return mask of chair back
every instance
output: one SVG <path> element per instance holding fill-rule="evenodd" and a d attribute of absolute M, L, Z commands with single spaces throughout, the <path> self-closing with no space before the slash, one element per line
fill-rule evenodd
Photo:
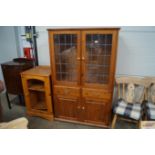
<path fill-rule="evenodd" d="M 143 77 L 124 76 L 121 76 L 116 78 L 116 82 L 118 90 L 118 98 L 121 98 L 125 100 L 126 102 L 131 103 L 142 103 L 144 99 L 145 99 L 147 94 L 146 93 L 146 88 L 148 88 L 149 84 L 149 83 L 148 79 L 147 79 Z"/>
<path fill-rule="evenodd" d="M 155 77 L 147 77 L 146 79 L 148 80 L 149 84 L 149 86 L 147 90 L 147 99 L 150 103 L 151 102 L 155 104 Z"/>

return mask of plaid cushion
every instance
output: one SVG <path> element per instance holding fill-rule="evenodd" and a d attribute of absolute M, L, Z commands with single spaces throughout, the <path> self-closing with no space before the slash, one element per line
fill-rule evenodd
<path fill-rule="evenodd" d="M 141 118 L 142 114 L 142 108 L 143 110 L 142 104 L 135 103 L 135 104 L 125 102 L 125 101 L 121 99 L 119 100 L 118 101 L 115 107 L 114 108 L 114 113 L 115 113 L 122 116 L 136 120 L 139 120 Z"/>
<path fill-rule="evenodd" d="M 147 113 L 147 118 L 153 120 L 155 120 L 155 104 L 150 102 L 149 101 L 146 105 Z"/>

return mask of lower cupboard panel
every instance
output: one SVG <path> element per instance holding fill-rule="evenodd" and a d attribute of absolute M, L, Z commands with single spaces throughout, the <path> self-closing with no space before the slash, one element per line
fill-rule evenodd
<path fill-rule="evenodd" d="M 55 102 L 54 107 L 55 113 L 55 117 L 64 118 L 73 120 L 77 120 L 77 107 L 79 102 L 78 99 L 68 99 L 59 97 L 55 97 Z"/>
<path fill-rule="evenodd" d="M 85 104 L 86 108 L 85 113 L 85 122 L 93 123 L 98 124 L 108 124 L 108 119 L 109 115 L 107 115 L 107 109 L 108 103 L 101 101 L 89 100 L 85 100 Z"/>
<path fill-rule="evenodd" d="M 80 99 L 70 99 L 56 96 L 55 99 L 54 107 L 55 115 L 56 118 L 64 119 L 74 121 L 79 121 L 85 123 L 104 126 L 108 126 L 109 114 L 107 111 L 108 102 L 107 102 L 100 100 L 91 100 L 85 99 L 83 98 L 80 103 Z"/>

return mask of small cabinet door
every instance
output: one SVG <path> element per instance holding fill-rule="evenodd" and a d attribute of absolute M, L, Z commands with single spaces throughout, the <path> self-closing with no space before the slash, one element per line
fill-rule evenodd
<path fill-rule="evenodd" d="M 94 31 L 88 30 L 90 31 L 83 31 L 82 34 L 82 71 L 83 75 L 82 82 L 83 86 L 87 87 L 96 87 L 109 88 L 113 85 L 113 81 L 115 69 L 116 46 L 117 44 L 117 31 L 111 30 L 92 30 Z"/>
<path fill-rule="evenodd" d="M 73 86 L 80 84 L 80 63 L 80 31 L 49 31 L 50 42 L 51 54 L 51 63 L 53 77 L 54 85 L 75 85 Z"/>

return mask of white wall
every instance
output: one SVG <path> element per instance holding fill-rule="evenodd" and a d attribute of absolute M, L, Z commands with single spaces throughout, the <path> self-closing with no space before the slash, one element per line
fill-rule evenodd
<path fill-rule="evenodd" d="M 119 36 L 118 54 L 117 61 L 116 74 L 119 75 L 123 74 L 128 75 L 152 76 L 155 76 L 155 27 L 121 27 L 121 30 Z M 0 27 L 0 63 L 2 63 L 6 61 L 8 61 L 18 56 L 19 51 L 20 49 L 20 56 L 24 55 L 23 54 L 22 48 L 20 45 L 22 41 L 22 47 L 23 45 L 24 40 L 20 35 L 24 34 L 24 27 Z M 42 65 L 50 65 L 48 36 L 47 29 L 48 28 L 56 28 L 54 27 L 42 27 L 44 26 L 38 27 L 37 25 L 36 29 L 38 33 L 39 31 L 39 38 L 37 39 L 38 49 L 39 64 Z M 2 79 L 1 68 L 0 69 L 0 79 Z M 25 42 L 23 46 L 27 46 Z"/>
<path fill-rule="evenodd" d="M 36 29 L 37 32 L 39 32 L 39 38 L 37 38 L 37 42 L 38 52 L 39 65 L 50 65 L 50 61 L 49 50 L 49 45 L 48 34 L 47 29 L 50 28 L 58 28 L 60 27 L 44 26 L 37 26 Z"/>
<path fill-rule="evenodd" d="M 116 74 L 118 75 L 122 74 L 129 75 L 150 76 L 155 76 L 155 27 L 121 27 L 119 38 L 118 52 L 117 63 Z M 50 64 L 49 51 L 48 37 L 47 28 L 55 28 L 53 27 L 36 27 L 36 29 L 39 33 L 39 37 L 37 40 L 38 50 L 39 64 L 42 65 L 48 65 Z"/>
<path fill-rule="evenodd" d="M 10 26 L 11 27 L 0 27 L 0 64 L 4 62 L 12 60 L 12 59 L 17 57 L 17 48 L 16 41 L 15 32 L 15 28 Z M 0 68 L 0 79 L 3 80 L 2 72 L 1 71 L 1 66 Z"/>
<path fill-rule="evenodd" d="M 14 27 L 15 31 L 16 42 L 18 55 L 20 57 L 24 57 L 23 48 L 23 43 L 22 38 L 24 37 L 20 36 L 24 33 L 22 33 L 22 29 L 25 28 L 20 26 L 16 26 Z"/>
<path fill-rule="evenodd" d="M 49 27 L 36 27 L 36 31 L 39 32 L 39 37 L 37 39 L 38 57 L 39 61 L 39 65 L 49 65 L 50 63 L 49 48 L 49 44 L 48 37 L 47 28 Z"/>
<path fill-rule="evenodd" d="M 117 75 L 122 74 L 129 75 L 148 76 L 155 76 L 155 27 L 122 27 L 122 29 L 119 36 L 118 57 L 117 58 L 117 72 L 116 70 Z"/>

